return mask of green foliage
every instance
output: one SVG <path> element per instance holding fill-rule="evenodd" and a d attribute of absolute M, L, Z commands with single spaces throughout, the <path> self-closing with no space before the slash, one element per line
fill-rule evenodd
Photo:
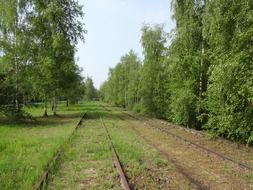
<path fill-rule="evenodd" d="M 201 127 L 202 122 L 197 119 L 199 116 L 205 112 L 203 102 L 207 84 L 207 71 L 210 63 L 205 58 L 205 51 L 207 46 L 202 33 L 203 28 L 202 23 L 203 15 L 203 11 L 205 7 L 204 1 L 193 1 L 189 0 L 181 1 L 174 1 L 174 17 L 177 23 L 177 27 L 173 37 L 171 46 L 169 48 L 169 55 L 168 60 L 170 77 L 169 90 L 171 94 L 169 106 L 170 110 L 170 114 L 169 118 L 173 121 L 177 123 L 197 128 Z"/>
<path fill-rule="evenodd" d="M 253 49 L 251 44 L 253 43 L 252 37 L 253 33 L 252 27 L 253 25 L 253 16 L 252 18 L 253 5 L 252 1 L 234 2 L 229 2 L 225 0 L 209 2 L 205 19 L 206 25 L 207 25 L 205 33 L 206 36 L 210 45 L 210 54 L 213 58 L 210 70 L 210 81 L 208 87 L 208 93 L 207 104 L 209 112 L 209 120 L 206 128 L 218 135 L 224 136 L 232 139 L 252 143 L 253 120 L 252 116 L 253 112 L 253 93 L 252 89 L 253 83 L 253 72 L 252 55 Z"/>
<path fill-rule="evenodd" d="M 94 86 L 93 81 L 90 77 L 88 77 L 85 82 L 85 100 L 88 101 L 92 101 L 96 99 L 97 99 L 97 91 Z"/>
<path fill-rule="evenodd" d="M 158 117 L 167 118 L 173 122 L 198 129 L 207 129 L 214 134 L 253 145 L 253 56 L 253 37 L 253 0 L 242 1 L 220 0 L 174 0 L 172 5 L 176 27 L 170 34 L 170 47 L 166 47 L 167 36 L 160 25 L 151 27 L 147 25 L 143 27 L 141 41 L 144 56 L 143 65 L 140 69 L 129 69 L 127 62 L 136 62 L 130 59 L 130 54 L 123 57 L 117 66 L 109 71 L 109 78 L 101 87 L 100 94 L 103 99 L 114 104 Z M 133 101 L 136 96 L 138 101 Z"/>
<path fill-rule="evenodd" d="M 30 41 L 29 36 L 29 30 L 30 24 L 26 21 L 30 18 L 29 14 L 30 12 L 28 9 L 30 2 L 28 1 L 20 1 L 16 0 L 6 1 L 1 0 L 0 3 L 0 46 L 1 72 L 4 76 L 4 80 L 2 80 L 0 86 L 8 86 L 8 88 L 1 88 L 1 90 L 5 95 L 9 97 L 6 99 L 10 101 L 4 103 L 10 104 L 14 104 L 15 101 L 16 110 L 19 110 L 19 103 L 22 95 L 29 91 L 28 87 L 30 83 L 29 78 L 25 77 L 27 72 L 26 67 L 29 63 L 29 56 L 31 52 L 26 48 L 29 44 Z M 8 89 L 12 89 L 10 91 L 4 92 Z"/>
<path fill-rule="evenodd" d="M 68 1 L 64 0 L 58 1 L 54 0 L 49 2 L 44 2 L 36 1 L 37 8 L 35 12 L 36 16 L 32 19 L 35 24 L 33 28 L 34 32 L 36 38 L 40 39 L 36 45 L 40 50 L 37 55 L 37 60 L 35 63 L 37 67 L 37 72 L 40 74 L 35 76 L 36 86 L 42 97 L 43 95 L 46 102 L 49 97 L 52 97 L 55 103 L 56 97 L 63 96 L 67 97 L 74 93 L 72 91 L 81 89 L 78 87 L 81 82 L 80 72 L 78 67 L 75 63 L 75 46 L 78 39 L 83 39 L 83 35 L 84 31 L 82 22 L 81 24 L 78 18 L 82 18 L 83 14 L 81 7 L 78 5 L 76 1 Z M 42 81 L 45 77 L 47 80 Z M 57 108 L 55 104 L 53 108 Z"/>
<path fill-rule="evenodd" d="M 149 114 L 154 115 L 160 117 L 164 117 L 166 106 L 166 91 L 165 89 L 166 81 L 164 60 L 165 56 L 165 47 L 166 39 L 163 30 L 162 26 L 158 26 L 152 27 L 146 25 L 142 29 L 143 34 L 141 40 L 144 51 L 144 64 L 141 73 L 141 91 L 143 112 Z"/>
<path fill-rule="evenodd" d="M 82 79 L 80 70 L 75 62 L 75 53 L 77 41 L 79 39 L 83 40 L 85 31 L 80 20 L 83 16 L 82 8 L 77 1 L 57 0 L 46 1 L 34 0 L 14 0 L 8 1 L 0 0 L 0 62 L 1 66 L 0 73 L 1 77 L 0 82 L 1 98 L 5 98 L 5 102 L 0 101 L 0 105 L 9 105 L 16 108 L 16 111 L 20 111 L 20 103 L 24 104 L 35 100 L 44 100 L 46 109 L 48 99 L 56 100 L 62 97 L 68 98 L 73 95 L 75 90 L 78 95 L 78 99 L 80 99 Z"/>
<path fill-rule="evenodd" d="M 126 107 L 130 109 L 132 109 L 133 108 L 135 104 L 139 104 L 140 100 L 140 74 L 141 64 L 136 54 L 131 50 L 129 53 L 121 57 L 120 63 L 117 64 L 115 68 L 110 70 L 109 77 L 108 81 L 103 84 L 100 89 L 101 95 L 103 99 L 104 100 L 108 102 L 112 103 L 118 106 Z"/>

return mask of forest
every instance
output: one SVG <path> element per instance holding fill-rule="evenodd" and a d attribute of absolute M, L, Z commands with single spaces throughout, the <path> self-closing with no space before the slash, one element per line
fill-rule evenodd
<path fill-rule="evenodd" d="M 78 40 L 84 41 L 84 35 L 86 32 L 82 19 L 84 15 L 82 8 L 77 1 L 59 0 L 48 0 L 44 1 L 36 0 L 1 0 L 0 3 L 0 90 L 0 112 L 5 115 L 18 119 L 25 114 L 22 108 L 27 105 L 31 105 L 38 102 L 44 102 L 44 116 L 48 116 L 47 109 L 51 104 L 55 116 L 57 111 L 57 102 L 63 100 L 67 102 L 66 104 L 75 103 L 83 98 L 87 91 L 86 98 L 90 101 L 95 94 L 95 89 L 91 78 L 84 79 L 81 73 L 82 69 L 76 64 L 76 60 L 75 53 Z M 88 89 L 85 91 L 86 85 Z"/>
<path fill-rule="evenodd" d="M 176 28 L 169 33 L 165 32 L 162 25 L 143 25 L 141 41 L 143 49 L 143 60 L 132 50 L 122 56 L 117 65 L 109 71 L 108 79 L 100 88 L 101 98 L 105 101 L 117 106 L 152 116 L 168 120 L 175 123 L 200 130 L 208 130 L 210 134 L 249 144 L 253 143 L 253 52 L 253 0 L 238 1 L 222 0 L 177 0 L 172 2 L 173 18 L 176 23 Z"/>

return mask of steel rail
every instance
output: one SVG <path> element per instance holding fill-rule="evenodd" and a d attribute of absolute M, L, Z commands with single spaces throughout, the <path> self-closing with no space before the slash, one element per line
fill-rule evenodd
<path fill-rule="evenodd" d="M 152 147 L 159 151 L 166 159 L 173 163 L 176 168 L 177 168 L 178 172 L 182 174 L 184 176 L 199 190 L 209 190 L 209 188 L 205 185 L 203 184 L 199 181 L 194 178 L 189 174 L 185 170 L 181 165 L 177 163 L 177 161 L 169 156 L 168 153 L 162 150 L 150 141 L 150 139 L 148 139 L 142 135 L 133 127 L 131 127 L 136 133 L 139 136 L 148 144 Z M 103 105 L 101 106 L 107 111 L 112 112 L 112 110 Z M 118 115 L 118 117 L 122 120 L 124 120 L 125 119 Z M 139 118 L 135 118 L 134 116 L 130 115 L 128 116 L 132 116 L 134 118 L 139 120 Z M 124 111 L 123 113 L 125 113 Z"/>
<path fill-rule="evenodd" d="M 64 145 L 71 139 L 73 135 L 77 130 L 79 128 L 80 128 L 83 122 L 83 120 L 86 116 L 86 113 L 84 113 L 77 125 L 75 127 L 73 131 L 66 141 L 60 146 L 54 155 L 52 159 L 51 158 L 47 164 L 46 168 L 43 172 L 41 176 L 39 178 L 35 183 L 32 188 L 32 190 L 40 190 L 47 186 L 48 181 L 51 170 L 56 164 L 57 162 L 60 158 L 64 150 Z"/>
<path fill-rule="evenodd" d="M 180 140 L 190 144 L 199 149 L 201 149 L 208 153 L 208 154 L 212 154 L 223 159 L 224 160 L 230 161 L 232 163 L 237 165 L 242 168 L 252 171 L 253 171 L 253 167 L 250 166 L 246 164 L 223 155 L 222 154 L 210 149 L 198 144 L 191 141 L 182 137 L 171 132 L 166 129 L 159 127 L 155 127 L 152 125 L 148 123 L 147 122 L 147 126 L 152 127 L 150 128 L 155 128 L 173 137 L 175 137 Z M 136 117 L 129 113 L 125 112 L 122 112 L 129 116 L 135 119 L 140 121 L 140 119 Z"/>
<path fill-rule="evenodd" d="M 112 155 L 113 161 L 118 173 L 120 178 L 121 184 L 124 190 L 130 190 L 130 187 L 128 182 L 124 171 L 122 167 L 122 165 L 119 159 L 118 155 L 116 151 L 111 137 L 102 117 L 100 117 L 102 125 L 105 130 L 109 145 L 111 152 L 112 150 Z"/>

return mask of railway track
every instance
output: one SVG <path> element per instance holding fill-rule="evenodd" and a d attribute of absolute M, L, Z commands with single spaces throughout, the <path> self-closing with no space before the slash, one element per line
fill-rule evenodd
<path fill-rule="evenodd" d="M 253 171 L 253 167 L 250 166 L 246 164 L 229 157 L 226 156 L 218 152 L 204 146 L 191 141 L 185 138 L 174 133 L 173 133 L 167 129 L 157 126 L 155 126 L 151 124 L 146 122 L 147 126 L 153 128 L 157 129 L 173 137 L 191 145 L 201 150 L 202 150 L 208 154 L 210 154 L 214 155 L 219 158 L 223 160 L 226 160 L 240 167 L 241 168 L 245 169 L 249 171 Z M 130 117 L 140 121 L 140 118 L 137 117 L 129 113 L 125 112 L 122 112 L 125 114 Z M 186 130 L 186 131 L 191 132 L 191 131 Z M 199 135 L 202 135 L 200 132 Z M 146 118 L 145 121 L 147 121 Z"/>
<path fill-rule="evenodd" d="M 66 141 L 62 144 L 56 152 L 53 157 L 47 164 L 46 168 L 43 172 L 42 174 L 36 182 L 32 188 L 34 190 L 39 190 L 43 189 L 47 186 L 50 175 L 50 174 L 55 166 L 59 160 L 61 156 L 64 151 L 65 144 L 67 144 L 71 139 L 76 131 L 81 127 L 86 116 L 86 113 L 84 113 L 79 121 L 75 127 L 73 131 Z"/>
<path fill-rule="evenodd" d="M 196 189 L 201 190 L 208 190 L 211 189 L 200 181 L 191 176 L 189 172 L 183 167 L 173 158 L 166 152 L 150 141 L 151 140 L 147 138 L 141 134 L 140 133 L 139 131 L 134 128 L 132 128 L 135 132 L 139 136 L 146 141 L 146 143 L 150 145 L 157 150 L 169 161 L 176 167 L 179 173 L 180 173 L 188 179 L 192 185 L 196 187 Z"/>
<path fill-rule="evenodd" d="M 161 121 L 159 122 L 165 126 L 169 126 L 171 128 L 178 129 L 182 131 L 184 131 L 188 133 L 190 133 L 198 137 L 206 137 L 206 133 L 205 133 L 202 131 L 200 131 L 189 128 L 183 127 L 185 126 L 176 125 L 165 120 L 160 120 Z M 253 155 L 253 149 L 249 147 L 247 147 L 244 145 L 236 143 L 224 138 L 220 137 L 215 137 L 215 139 L 217 142 L 224 143 L 234 146 L 236 147 L 234 148 L 241 149 L 245 149 L 247 151 L 251 151 Z"/>
<path fill-rule="evenodd" d="M 117 153 L 115 149 L 114 145 L 112 141 L 112 139 L 106 125 L 102 117 L 100 117 L 101 122 L 106 134 L 109 146 L 112 153 L 113 163 L 114 161 L 114 166 L 115 166 L 117 171 L 120 178 L 120 181 L 122 186 L 124 190 L 130 190 L 130 186 L 127 180 L 126 175 L 123 169 L 122 165 L 120 161 Z"/>
<path fill-rule="evenodd" d="M 204 184 L 191 176 L 188 171 L 187 171 L 174 159 L 169 156 L 168 153 L 162 150 L 157 146 L 154 144 L 148 139 L 141 134 L 133 127 L 132 128 L 138 136 L 140 136 L 144 141 L 155 149 L 157 150 L 168 160 L 177 168 L 177 171 L 187 178 L 189 181 L 196 189 L 201 190 L 209 190 L 209 187 L 208 187 Z M 101 105 L 106 111 L 111 112 L 112 112 L 112 110 L 103 105 Z M 124 120 L 125 120 L 124 118 L 119 115 L 118 114 L 119 119 Z M 136 117 L 132 116 L 133 117 L 136 119 L 137 119 Z M 125 113 L 124 111 L 123 113 Z"/>

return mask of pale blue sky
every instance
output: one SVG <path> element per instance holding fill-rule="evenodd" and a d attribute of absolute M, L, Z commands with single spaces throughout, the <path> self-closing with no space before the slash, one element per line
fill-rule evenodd
<path fill-rule="evenodd" d="M 79 0 L 80 4 L 84 5 L 84 9 L 85 15 L 84 22 L 88 31 L 85 37 L 85 44 L 79 42 L 77 56 L 79 58 L 78 65 L 84 69 L 84 76 L 91 76 L 97 89 L 107 78 L 108 71 L 110 67 L 114 67 L 118 62 L 121 56 L 127 53 L 131 49 L 138 53 L 139 57 L 142 57 L 142 49 L 140 44 L 141 30 L 143 23 L 158 24 L 164 24 L 166 32 L 168 32 L 175 27 L 171 17 L 170 0 Z"/>

